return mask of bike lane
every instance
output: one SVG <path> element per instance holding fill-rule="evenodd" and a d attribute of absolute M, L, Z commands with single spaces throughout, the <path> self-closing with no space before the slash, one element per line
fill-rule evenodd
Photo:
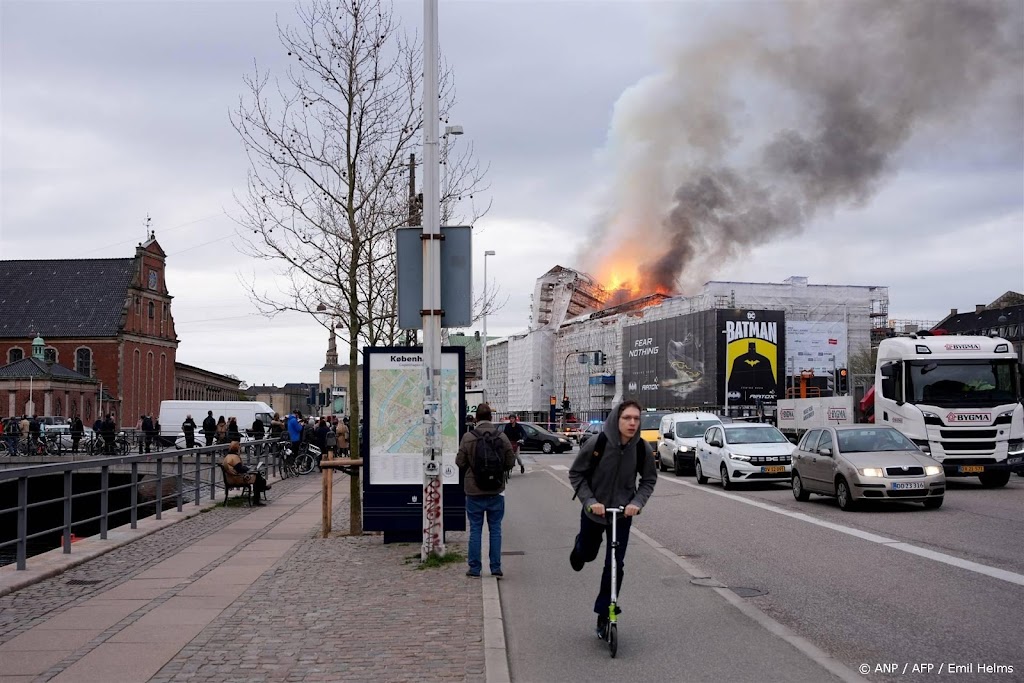
<path fill-rule="evenodd" d="M 592 681 L 604 678 L 670 681 L 803 681 L 856 680 L 849 671 L 822 653 L 807 652 L 799 641 L 785 639 L 786 631 L 732 594 L 720 595 L 714 588 L 691 583 L 695 568 L 642 535 L 643 517 L 634 526 L 626 558 L 623 587 L 620 595 L 619 650 L 616 658 L 611 660 L 607 645 L 594 635 L 596 616 L 592 610 L 600 579 L 604 551 L 578 574 L 569 566 L 568 555 L 579 525 L 579 504 L 565 484 L 567 472 L 536 468 L 525 476 L 512 477 L 508 487 L 503 532 L 503 578 L 499 585 L 512 682 L 521 683 L 552 681 Z"/>

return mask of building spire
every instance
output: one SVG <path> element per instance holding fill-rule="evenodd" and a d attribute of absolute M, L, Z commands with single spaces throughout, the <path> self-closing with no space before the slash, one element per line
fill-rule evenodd
<path fill-rule="evenodd" d="M 326 366 L 336 366 L 338 363 L 338 355 L 337 351 L 335 330 L 333 324 L 329 326 L 329 338 L 328 347 L 326 355 Z"/>

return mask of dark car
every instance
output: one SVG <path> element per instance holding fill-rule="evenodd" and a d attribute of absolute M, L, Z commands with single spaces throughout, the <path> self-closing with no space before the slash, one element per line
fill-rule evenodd
<path fill-rule="evenodd" d="M 580 445 L 582 446 L 591 438 L 601 433 L 604 428 L 604 422 L 590 422 L 583 430 L 580 435 L 579 440 Z"/>
<path fill-rule="evenodd" d="M 573 444 L 569 438 L 554 433 L 534 423 L 520 422 L 524 432 L 525 438 L 520 450 L 527 451 L 540 451 L 544 453 L 560 453 L 570 450 Z"/>

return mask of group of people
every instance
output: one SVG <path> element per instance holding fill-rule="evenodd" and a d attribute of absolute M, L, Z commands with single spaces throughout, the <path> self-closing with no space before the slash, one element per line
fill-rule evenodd
<path fill-rule="evenodd" d="M 136 432 L 138 436 L 138 453 L 151 453 L 151 448 L 155 445 L 159 449 L 160 445 L 159 440 L 161 429 L 159 419 L 151 415 L 141 414 L 136 425 Z"/>
<path fill-rule="evenodd" d="M 641 512 L 652 494 L 657 480 L 657 471 L 652 448 L 640 436 L 641 405 L 635 401 L 627 400 L 614 407 L 605 423 L 602 437 L 592 438 L 582 445 L 569 471 L 569 479 L 582 505 L 579 528 L 569 558 L 571 568 L 577 572 L 598 556 L 603 538 L 607 537 L 603 574 L 593 609 L 597 615 L 597 636 L 604 637 L 611 601 L 611 525 L 605 509 L 623 507 L 623 514 L 616 518 L 618 546 L 614 558 L 617 568 L 617 591 L 621 589 L 625 556 L 633 518 Z M 482 568 L 481 547 L 483 525 L 486 517 L 489 534 L 489 562 L 491 576 L 503 577 L 501 561 L 502 524 L 505 508 L 505 481 L 496 489 L 480 486 L 478 480 L 484 476 L 485 466 L 483 462 L 489 455 L 479 442 L 495 443 L 506 470 L 512 470 L 518 459 L 518 449 L 514 446 L 521 437 L 522 428 L 513 417 L 502 430 L 492 422 L 493 414 L 489 405 L 483 402 L 477 409 L 474 428 L 463 435 L 455 462 L 464 473 L 464 489 L 466 496 L 466 512 L 470 527 L 467 576 L 480 577 Z"/>

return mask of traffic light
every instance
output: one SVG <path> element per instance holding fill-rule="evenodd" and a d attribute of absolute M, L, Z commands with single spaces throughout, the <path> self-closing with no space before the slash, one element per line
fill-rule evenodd
<path fill-rule="evenodd" d="M 605 365 L 606 361 L 606 357 L 603 351 L 594 351 L 594 364 L 600 366 Z"/>
<path fill-rule="evenodd" d="M 550 396 L 550 404 L 551 406 L 555 406 L 557 401 L 556 396 L 552 396 L 554 395 Z"/>
<path fill-rule="evenodd" d="M 565 396 L 562 401 L 562 407 L 563 411 L 568 412 L 570 411 L 570 401 L 568 397 L 569 396 Z"/>
<path fill-rule="evenodd" d="M 847 368 L 840 368 L 837 373 L 838 377 L 837 392 L 844 395 L 849 393 L 849 373 Z"/>
<path fill-rule="evenodd" d="M 314 386 L 309 386 L 308 389 L 309 394 L 307 400 L 307 405 L 313 406 L 317 404 L 318 398 L 318 387 Z"/>

